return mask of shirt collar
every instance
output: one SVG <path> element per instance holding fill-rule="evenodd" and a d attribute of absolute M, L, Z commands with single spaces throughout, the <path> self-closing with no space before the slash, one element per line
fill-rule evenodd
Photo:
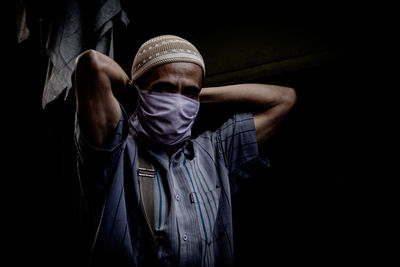
<path fill-rule="evenodd" d="M 183 145 L 172 155 L 170 160 L 165 150 L 159 144 L 155 143 L 143 136 L 139 134 L 135 128 L 131 124 L 131 129 L 130 133 L 137 141 L 139 148 L 142 149 L 159 160 L 166 158 L 168 162 L 171 161 L 180 161 L 182 153 L 184 157 L 189 160 L 191 160 L 195 157 L 193 142 L 191 139 L 185 141 Z"/>

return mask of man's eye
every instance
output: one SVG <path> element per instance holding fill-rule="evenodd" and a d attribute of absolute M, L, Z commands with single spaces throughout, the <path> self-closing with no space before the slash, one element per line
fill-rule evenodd
<path fill-rule="evenodd" d="M 154 92 L 165 93 L 174 93 L 176 90 L 176 88 L 172 85 L 165 83 L 161 83 L 163 84 L 157 84 L 153 86 L 150 90 Z"/>
<path fill-rule="evenodd" d="M 191 87 L 187 88 L 186 87 L 183 93 L 183 95 L 194 98 L 197 98 L 199 94 L 199 89 Z"/>

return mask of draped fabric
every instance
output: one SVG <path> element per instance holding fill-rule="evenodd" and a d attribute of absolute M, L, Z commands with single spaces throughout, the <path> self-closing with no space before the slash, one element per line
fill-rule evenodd
<path fill-rule="evenodd" d="M 114 54 L 113 37 L 113 28 L 118 20 L 125 26 L 129 23 L 129 19 L 121 6 L 120 0 L 93 0 L 89 1 L 71 0 L 66 0 L 60 3 L 60 14 L 54 16 L 51 26 L 46 48 L 49 59 L 47 73 L 42 98 L 42 106 L 44 109 L 47 104 L 55 99 L 66 89 L 66 98 L 72 85 L 71 76 L 77 56 L 84 51 L 88 49 L 95 49 L 113 58 Z"/>
<path fill-rule="evenodd" d="M 28 38 L 30 34 L 30 30 L 27 26 L 26 19 L 26 6 L 25 1 L 21 0 L 17 0 L 16 3 L 16 30 L 17 42 L 20 43 L 24 41 Z"/>

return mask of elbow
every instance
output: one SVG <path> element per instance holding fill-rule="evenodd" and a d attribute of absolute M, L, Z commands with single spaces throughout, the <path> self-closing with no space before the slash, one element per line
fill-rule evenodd
<path fill-rule="evenodd" d="M 97 51 L 90 49 L 89 49 L 80 54 L 76 59 L 75 64 L 76 71 L 77 73 L 82 72 L 88 73 L 88 71 L 92 71 L 98 69 L 100 65 L 99 62 L 99 56 Z"/>
<path fill-rule="evenodd" d="M 75 86 L 75 90 L 78 90 L 79 94 L 82 90 L 85 91 L 89 90 L 95 87 L 88 86 L 91 82 L 95 81 L 97 77 L 98 77 L 102 70 L 101 58 L 98 51 L 92 50 L 87 50 L 80 54 L 77 58 L 75 62 L 74 76 L 73 79 Z"/>
<path fill-rule="evenodd" d="M 289 87 L 283 87 L 282 93 L 281 96 L 281 104 L 285 106 L 290 110 L 295 105 L 297 101 L 297 97 L 296 93 L 294 89 Z"/>
<path fill-rule="evenodd" d="M 94 50 L 87 50 L 78 56 L 75 62 L 75 68 L 73 72 L 73 78 L 72 76 L 74 90 L 77 103 L 81 102 L 82 99 L 85 104 L 87 100 L 91 98 L 100 91 L 102 87 L 96 86 L 95 82 L 96 83 L 101 72 L 101 59 L 98 52 Z"/>

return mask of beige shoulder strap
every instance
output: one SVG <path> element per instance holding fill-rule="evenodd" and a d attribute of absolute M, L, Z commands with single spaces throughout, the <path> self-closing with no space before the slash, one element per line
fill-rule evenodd
<path fill-rule="evenodd" d="M 154 208 L 155 200 L 155 189 L 156 185 L 155 172 L 154 168 L 151 163 L 148 162 L 145 158 L 141 156 L 140 151 L 138 153 L 138 170 L 137 170 L 139 185 L 140 197 L 144 213 L 152 231 L 154 233 L 155 225 L 155 206 Z"/>

